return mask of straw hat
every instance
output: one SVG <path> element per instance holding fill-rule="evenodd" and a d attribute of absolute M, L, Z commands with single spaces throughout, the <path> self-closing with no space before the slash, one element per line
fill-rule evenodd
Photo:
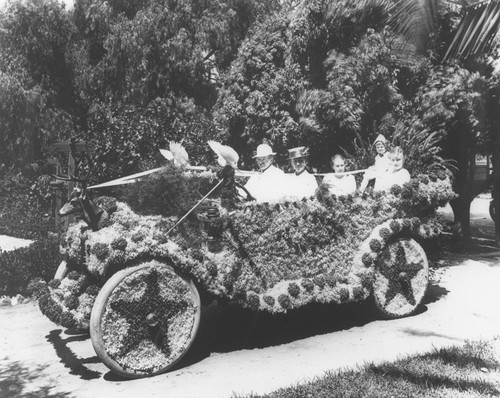
<path fill-rule="evenodd" d="M 288 150 L 289 154 L 289 160 L 292 160 L 298 158 L 307 157 L 309 154 L 309 148 L 303 146 L 294 148 Z"/>
<path fill-rule="evenodd" d="M 257 148 L 257 149 L 253 157 L 254 158 L 271 156 L 272 155 L 276 155 L 276 154 L 268 144 L 260 144 Z"/>

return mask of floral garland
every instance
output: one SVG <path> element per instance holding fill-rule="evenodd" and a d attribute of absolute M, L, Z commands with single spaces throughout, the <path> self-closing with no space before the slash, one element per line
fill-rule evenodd
<path fill-rule="evenodd" d="M 207 282 L 208 290 L 217 295 L 238 299 L 243 306 L 274 312 L 282 312 L 314 301 L 339 303 L 364 299 L 370 294 L 373 281 L 373 264 L 384 245 L 392 236 L 412 236 L 422 239 L 431 239 L 441 233 L 441 222 L 432 211 L 454 197 L 449 178 L 445 174 L 435 179 L 420 177 L 403 188 L 414 192 L 420 207 L 415 208 L 415 202 L 402 199 L 397 186 L 389 194 L 377 194 L 364 200 L 358 197 L 324 197 L 319 200 L 313 198 L 297 202 L 284 202 L 274 205 L 244 205 L 226 220 L 226 230 L 223 236 L 223 251 L 210 257 L 203 280 Z M 416 214 L 423 218 L 412 216 Z"/>
<path fill-rule="evenodd" d="M 42 313 L 55 323 L 68 328 L 87 328 L 89 324 L 91 311 L 96 297 L 100 289 L 99 286 L 90 283 L 88 276 L 82 274 L 76 271 L 71 271 L 62 281 L 58 280 L 52 280 L 48 284 L 43 281 L 38 281 L 36 288 L 36 296 Z"/>
<path fill-rule="evenodd" d="M 371 232 L 367 239 L 365 239 L 354 256 L 354 263 L 361 263 L 367 268 L 372 266 L 382 250 L 390 239 L 396 237 L 414 237 L 422 239 L 431 239 L 440 235 L 442 231 L 442 225 L 437 217 L 428 220 L 423 224 L 419 218 L 413 217 L 414 218 L 390 219 L 376 226 Z"/>
<path fill-rule="evenodd" d="M 201 171 L 191 171 L 176 167 L 172 165 L 167 165 L 164 169 L 151 175 L 146 179 L 133 184 L 127 185 L 122 191 L 123 200 L 128 203 L 133 210 L 145 214 L 150 214 L 161 215 L 165 217 L 177 216 L 180 217 L 190 209 L 200 198 L 200 193 L 207 193 L 217 182 L 221 176 L 213 170 Z"/>
<path fill-rule="evenodd" d="M 49 283 L 45 290 L 47 294 L 42 295 L 39 300 L 41 311 L 54 322 L 66 327 L 86 327 L 96 295 L 109 277 L 119 270 L 153 258 L 160 258 L 173 263 L 183 272 L 192 274 L 196 280 L 201 274 L 200 267 L 196 267 L 198 250 L 186 247 L 186 237 L 199 236 L 203 229 L 202 224 L 194 219 L 183 225 L 172 239 L 166 239 L 165 232 L 174 224 L 175 220 L 156 216 L 141 216 L 133 212 L 126 204 L 119 202 L 116 211 L 111 215 L 109 225 L 97 231 L 92 231 L 82 221 L 70 227 L 61 243 L 61 251 L 72 270 L 62 281 L 54 280 Z M 90 292 L 96 294 L 90 294 L 84 288 L 89 285 L 93 286 Z M 201 242 L 206 241 L 202 236 Z"/>
<path fill-rule="evenodd" d="M 82 223 L 71 226 L 61 244 L 61 250 L 71 267 L 82 275 L 82 285 L 91 284 L 99 288 L 117 270 L 152 259 L 162 259 L 174 265 L 177 271 L 190 275 L 204 290 L 220 297 L 237 300 L 244 306 L 272 312 L 282 312 L 314 301 L 339 303 L 364 299 L 370 294 L 373 281 L 373 263 L 391 234 L 404 232 L 423 239 L 430 239 L 440 233 L 440 220 L 434 216 L 434 209 L 454 197 L 449 178 L 445 175 L 419 176 L 402 187 L 393 187 L 390 192 L 363 199 L 359 197 L 334 197 L 320 194 L 316 197 L 296 202 L 283 202 L 275 204 L 241 204 L 230 212 L 224 208 L 220 209 L 221 219 L 213 224 L 222 226 L 219 239 L 220 252 L 212 253 L 207 248 L 207 235 L 202 222 L 195 216 L 189 217 L 169 238 L 164 234 L 177 221 L 177 217 L 143 216 L 134 213 L 125 203 L 118 203 L 116 211 L 111 214 L 109 225 L 98 231 L 91 231 Z M 82 287 L 73 289 L 73 295 L 78 298 L 78 307 L 74 298 L 65 300 L 72 283 L 62 280 L 61 286 L 49 285 L 50 299 L 39 305 L 59 324 L 63 317 L 79 324 L 87 318 L 94 295 L 81 296 L 86 292 Z"/>
<path fill-rule="evenodd" d="M 396 185 L 391 188 L 391 193 L 399 203 L 396 205 L 407 215 L 423 216 L 431 214 L 438 208 L 444 206 L 450 201 L 456 198 L 457 195 L 453 192 L 450 179 L 446 173 L 441 171 L 427 175 L 422 174 L 417 176 L 409 182 L 405 183 L 402 187 Z"/>

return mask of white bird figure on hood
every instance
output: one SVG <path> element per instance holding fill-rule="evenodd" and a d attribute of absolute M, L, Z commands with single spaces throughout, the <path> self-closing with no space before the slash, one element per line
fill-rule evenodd
<path fill-rule="evenodd" d="M 189 157 L 187 152 L 183 146 L 179 143 L 170 140 L 169 146 L 169 150 L 164 149 L 160 149 L 161 154 L 168 160 L 172 162 L 177 167 L 189 167 Z"/>
<path fill-rule="evenodd" d="M 237 152 L 232 148 L 226 145 L 223 145 L 215 141 L 210 140 L 212 141 L 208 141 L 208 144 L 212 150 L 216 153 L 218 157 L 217 161 L 221 167 L 228 165 L 236 169 L 239 160 L 239 156 Z"/>

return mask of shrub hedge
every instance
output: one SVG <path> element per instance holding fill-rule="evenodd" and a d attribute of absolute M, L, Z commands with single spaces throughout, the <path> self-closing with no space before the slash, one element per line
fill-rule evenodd
<path fill-rule="evenodd" d="M 27 288 L 31 279 L 39 277 L 46 281 L 53 279 L 56 270 L 63 257 L 59 254 L 59 243 L 57 238 L 46 238 L 35 242 L 30 246 L 7 252 L 0 252 L 0 295 L 4 295 L 13 296 L 19 293 L 25 295 L 29 293 Z"/>
<path fill-rule="evenodd" d="M 41 175 L 38 171 L 26 168 L 23 172 L 13 173 L 0 177 L 0 234 L 30 239 L 39 239 L 47 236 L 48 231 L 55 231 L 55 225 L 52 213 L 52 191 L 50 187 L 51 178 L 47 175 Z"/>

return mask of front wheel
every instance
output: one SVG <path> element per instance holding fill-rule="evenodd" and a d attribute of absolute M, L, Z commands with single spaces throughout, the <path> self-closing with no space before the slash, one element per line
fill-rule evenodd
<path fill-rule="evenodd" d="M 150 376 L 165 372 L 173 367 L 189 349 L 196 335 L 199 324 L 201 307 L 198 291 L 192 282 L 180 276 L 168 265 L 154 260 L 146 263 L 119 271 L 110 278 L 103 287 L 97 297 L 92 310 L 90 322 L 90 332 L 94 349 L 103 362 L 116 374 L 129 378 L 136 378 Z"/>
<path fill-rule="evenodd" d="M 414 239 L 399 239 L 387 244 L 377 259 L 375 266 L 375 280 L 373 290 L 374 299 L 377 307 L 384 317 L 389 318 L 398 318 L 411 315 L 415 312 L 422 301 L 427 290 L 429 275 L 429 268 L 427 258 L 424 250 Z"/>

